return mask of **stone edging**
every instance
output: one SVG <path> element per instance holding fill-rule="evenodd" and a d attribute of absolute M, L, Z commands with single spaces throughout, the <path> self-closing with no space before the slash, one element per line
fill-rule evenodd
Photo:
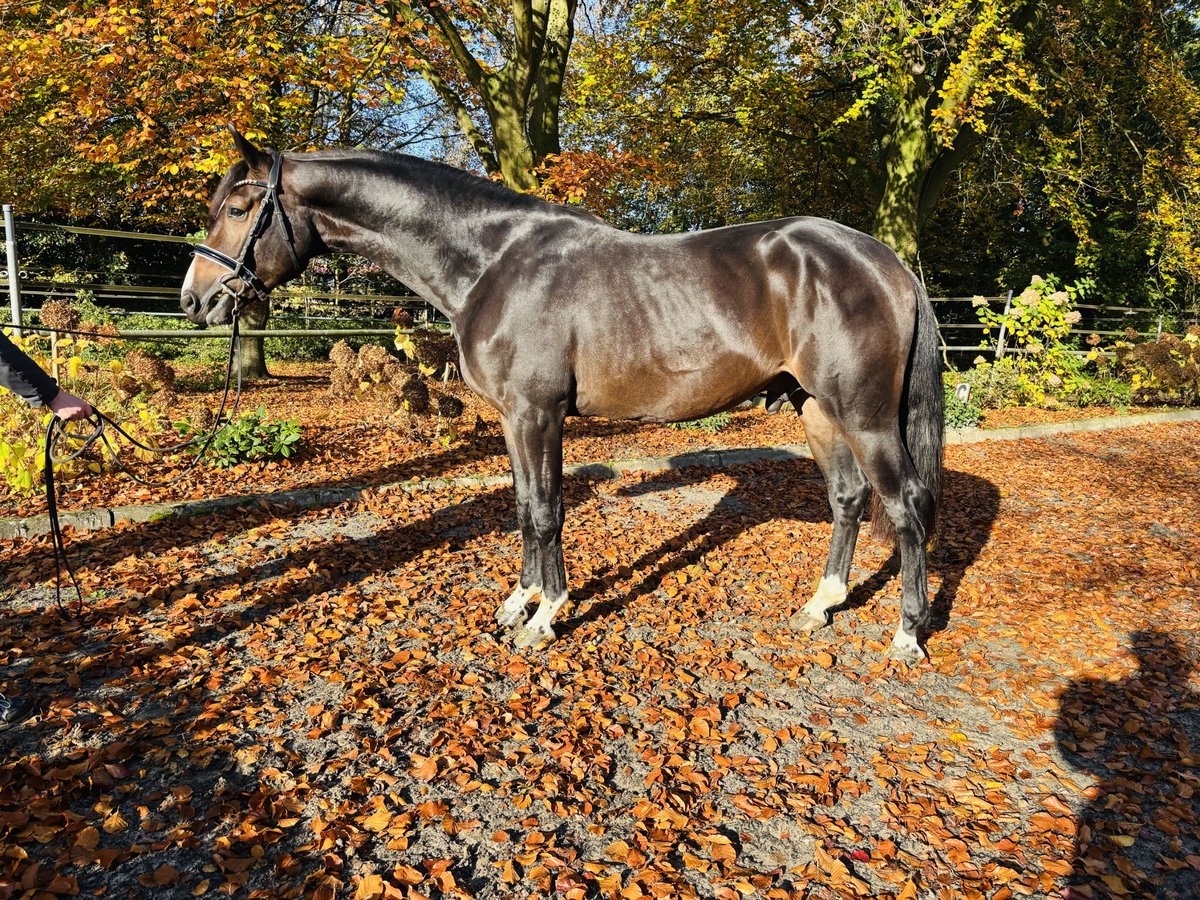
<path fill-rule="evenodd" d="M 399 490 L 409 492 L 433 490 L 448 487 L 490 487 L 512 483 L 510 474 L 431 479 L 374 486 L 355 486 L 339 488 L 307 488 L 194 501 L 182 501 L 61 513 L 62 525 L 85 531 L 104 529 L 120 522 L 153 522 L 174 517 L 189 517 L 227 509 L 264 504 L 305 508 L 335 505 L 360 498 L 365 492 Z M 564 474 L 612 480 L 629 473 L 666 471 L 690 467 L 722 468 L 735 465 L 812 458 L 807 444 L 797 443 L 771 447 L 696 451 L 669 457 L 656 457 L 567 465 Z M 989 430 L 974 428 L 954 429 L 947 432 L 946 444 L 958 444 L 1039 438 L 1061 434 L 1113 430 L 1137 426 L 1200 421 L 1200 410 L 1182 410 L 1166 412 L 1119 416 Z M 0 540 L 39 536 L 49 532 L 48 516 L 0 519 Z"/>

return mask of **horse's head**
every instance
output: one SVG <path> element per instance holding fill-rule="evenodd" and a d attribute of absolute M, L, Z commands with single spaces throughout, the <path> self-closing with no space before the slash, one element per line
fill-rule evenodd
<path fill-rule="evenodd" d="M 211 200 L 209 230 L 206 240 L 197 247 L 181 291 L 181 309 L 197 324 L 219 325 L 231 323 L 235 311 L 256 303 L 268 303 L 267 292 L 301 273 L 311 256 L 321 249 L 321 243 L 312 226 L 311 217 L 294 190 L 289 190 L 288 164 L 280 153 L 256 148 L 231 125 L 235 143 L 242 159 L 229 169 Z"/>

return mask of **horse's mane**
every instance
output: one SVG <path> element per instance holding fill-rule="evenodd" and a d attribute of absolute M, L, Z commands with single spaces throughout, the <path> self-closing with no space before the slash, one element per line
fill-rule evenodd
<path fill-rule="evenodd" d="M 369 149 L 332 149 L 312 152 L 304 155 L 307 159 L 358 162 L 378 170 L 382 174 L 403 173 L 426 185 L 448 188 L 456 193 L 468 193 L 485 196 L 491 200 L 519 205 L 525 205 L 537 199 L 513 190 L 502 183 L 443 163 L 403 153 Z"/>
<path fill-rule="evenodd" d="M 353 163 L 375 171 L 381 176 L 400 176 L 459 196 L 466 195 L 477 197 L 493 206 L 515 209 L 526 208 L 544 203 L 540 198 L 513 190 L 502 183 L 453 166 L 403 153 L 370 149 L 325 149 L 296 155 L 308 160 Z M 217 187 L 209 207 L 210 221 L 214 216 L 235 184 L 249 176 L 248 165 L 240 159 L 230 169 Z M 586 210 L 569 207 L 562 207 L 567 211 L 591 218 L 596 217 Z"/>

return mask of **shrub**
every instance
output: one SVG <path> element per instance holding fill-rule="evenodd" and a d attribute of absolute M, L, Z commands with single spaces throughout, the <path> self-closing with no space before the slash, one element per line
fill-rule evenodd
<path fill-rule="evenodd" d="M 974 395 L 973 390 L 968 393 L 967 399 L 961 399 L 949 378 L 945 385 L 945 421 L 948 428 L 976 427 L 983 420 L 983 409 Z M 964 383 L 956 378 L 954 383 Z"/>
<path fill-rule="evenodd" d="M 303 430 L 296 419 L 270 420 L 264 407 L 260 407 L 256 412 L 246 413 L 228 424 L 216 434 L 210 443 L 204 457 L 205 463 L 221 468 L 227 468 L 241 463 L 288 459 L 299 449 Z M 186 419 L 175 424 L 176 430 L 184 440 L 205 434 L 208 427 Z M 191 450 L 198 453 L 205 447 L 202 441 Z"/>
<path fill-rule="evenodd" d="M 153 446 L 167 425 L 164 414 L 174 396 L 169 392 L 174 374 L 162 361 L 147 353 L 139 357 L 129 354 L 134 360 L 133 371 L 121 360 L 98 361 L 90 352 L 95 345 L 88 339 L 65 337 L 57 342 L 57 359 L 51 358 L 47 338 L 31 334 L 11 339 L 47 371 L 53 371 L 57 363 L 59 385 L 65 390 L 86 398 L 98 408 L 121 408 L 122 425 L 144 443 Z M 45 409 L 32 409 L 10 392 L 0 392 L 0 479 L 11 493 L 28 494 L 41 484 L 44 459 L 45 429 L 51 414 Z M 110 462 L 96 450 L 89 450 L 87 454 L 57 469 L 58 475 L 67 481 L 88 471 L 101 472 Z M 147 459 L 154 456 L 146 451 L 131 450 L 137 458 Z M 69 315 L 69 311 L 59 310 L 51 315 Z"/>
<path fill-rule="evenodd" d="M 728 412 L 722 412 L 706 417 L 690 421 L 666 423 L 668 427 L 674 429 L 703 431 L 714 434 L 728 426 L 732 420 L 732 414 Z"/>
<path fill-rule="evenodd" d="M 1016 404 L 1054 405 L 1060 402 L 1078 402 L 1075 396 L 1085 385 L 1087 378 L 1069 340 L 1070 327 L 1080 320 L 1080 313 L 1071 308 L 1083 295 L 1091 282 L 1081 282 L 1062 288 L 1053 276 L 1046 278 L 1034 276 L 1029 287 L 1013 298 L 1007 311 L 996 311 L 984 305 L 979 308 L 979 317 L 984 326 L 985 338 L 993 330 L 1004 329 L 1010 355 L 993 364 L 984 361 L 981 365 L 992 369 L 1002 365 L 1009 370 L 1003 374 L 1012 381 Z"/>
<path fill-rule="evenodd" d="M 1071 326 L 1080 320 L 1080 314 L 1071 307 L 1092 286 L 1088 280 L 1061 289 L 1056 278 L 1034 276 L 1031 286 L 1013 299 L 1007 314 L 981 306 L 979 316 L 987 334 L 1004 327 L 1008 354 L 994 361 L 978 357 L 974 369 L 958 377 L 971 384 L 973 397 L 982 409 L 1027 405 L 1054 407 L 1064 404 L 1074 406 L 1107 405 L 1122 407 L 1130 403 L 1130 390 L 1119 378 L 1105 355 L 1094 349 L 1084 356 L 1079 353 L 1070 337 Z M 1091 335 L 1087 342 L 1093 349 L 1099 342 L 1099 336 Z"/>
<path fill-rule="evenodd" d="M 447 366 L 456 363 L 458 356 L 457 343 L 453 335 L 431 327 L 417 328 L 409 332 L 398 326 L 395 341 L 395 347 L 416 364 L 421 374 L 429 376 L 440 376 L 447 371 Z"/>
<path fill-rule="evenodd" d="M 42 305 L 39 316 L 42 323 L 47 327 L 63 331 L 79 330 L 79 326 L 82 320 L 79 310 L 73 305 L 64 301 L 56 300 L 51 300 Z"/>
<path fill-rule="evenodd" d="M 1015 360 L 1010 357 L 989 361 L 981 356 L 976 358 L 974 367 L 964 372 L 955 374 L 956 383 L 967 383 L 970 387 L 972 400 L 982 409 L 996 409 L 1021 405 L 1028 402 L 1029 393 L 1024 388 L 1023 381 L 1016 368 Z"/>
<path fill-rule="evenodd" d="M 1129 379 L 1133 398 L 1139 402 L 1196 405 L 1200 400 L 1200 326 L 1192 326 L 1183 337 L 1166 334 L 1155 340 L 1133 345 L 1127 341 L 1118 341 L 1115 347 L 1117 366 Z"/>

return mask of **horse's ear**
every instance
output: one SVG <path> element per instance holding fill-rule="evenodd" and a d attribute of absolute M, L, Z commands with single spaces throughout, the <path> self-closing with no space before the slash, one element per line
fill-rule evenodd
<path fill-rule="evenodd" d="M 272 160 L 270 155 L 254 146 L 247 138 L 242 135 L 234 125 L 230 123 L 228 127 L 233 137 L 236 148 L 249 167 L 251 172 L 264 173 L 270 168 Z"/>

